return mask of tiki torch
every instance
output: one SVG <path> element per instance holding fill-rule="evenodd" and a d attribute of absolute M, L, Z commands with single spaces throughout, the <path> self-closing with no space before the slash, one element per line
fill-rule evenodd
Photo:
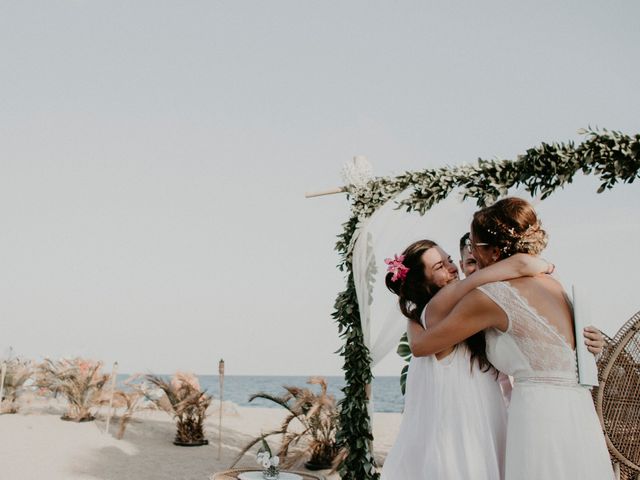
<path fill-rule="evenodd" d="M 111 378 L 111 389 L 109 401 L 105 431 L 107 435 L 109 431 L 110 421 L 112 414 L 113 399 L 115 391 L 118 365 L 117 360 L 113 365 L 112 373 Z"/>
<path fill-rule="evenodd" d="M 218 452 L 218 460 L 222 459 L 221 458 L 222 431 L 222 423 L 223 401 L 223 396 L 224 374 L 224 360 L 220 358 L 219 365 L 219 389 L 220 393 L 219 408 L 219 419 Z"/>
<path fill-rule="evenodd" d="M 3 362 L 1 367 L 0 368 L 0 412 L 1 410 L 3 396 L 4 384 L 6 374 L 7 366 L 6 362 Z"/>

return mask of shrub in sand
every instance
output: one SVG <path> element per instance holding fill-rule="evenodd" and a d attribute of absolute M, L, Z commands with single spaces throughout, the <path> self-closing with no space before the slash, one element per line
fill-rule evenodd
<path fill-rule="evenodd" d="M 102 391 L 110 376 L 100 372 L 103 363 L 79 358 L 55 360 L 46 359 L 39 367 L 37 384 L 41 387 L 51 392 L 55 396 L 61 395 L 68 401 L 67 412 L 60 418 L 64 419 L 78 422 L 95 420 L 95 416 L 90 411 L 100 403 Z"/>
<path fill-rule="evenodd" d="M 116 390 L 114 393 L 113 405 L 117 408 L 121 408 L 123 412 L 119 416 L 119 427 L 115 437 L 122 440 L 127 426 L 132 419 L 134 414 L 143 410 L 155 409 L 155 404 L 148 401 L 146 394 L 142 390 L 135 389 L 131 391 Z"/>
<path fill-rule="evenodd" d="M 28 360 L 23 360 L 19 358 L 12 358 L 4 362 L 6 365 L 6 372 L 4 380 L 4 387 L 0 407 L 0 413 L 17 413 L 19 409 L 19 405 L 17 401 L 19 395 L 24 387 L 25 383 L 30 379 L 34 372 L 34 366 L 32 361 Z"/>
<path fill-rule="evenodd" d="M 113 420 L 118 420 L 119 427 L 115 436 L 119 439 L 123 438 L 127 427 L 136 413 L 147 410 L 157 410 L 156 402 L 149 400 L 155 396 L 148 391 L 147 385 L 144 381 L 143 375 L 139 374 L 134 374 L 124 381 L 125 389 L 115 389 L 113 392 L 113 398 L 111 402 L 109 393 L 105 392 L 100 402 L 102 406 L 110 406 L 116 410 Z"/>
<path fill-rule="evenodd" d="M 176 422 L 177 429 L 174 444 L 182 446 L 196 446 L 209 444 L 204 432 L 204 424 L 207 414 L 207 410 L 213 398 L 201 389 L 197 378 L 194 374 L 177 372 L 169 382 L 156 375 L 146 375 L 146 380 L 162 390 L 163 394 L 159 396 L 152 395 L 146 391 L 146 396 L 160 409 L 172 415 Z"/>
<path fill-rule="evenodd" d="M 327 395 L 327 384 L 325 379 L 320 377 L 311 377 L 307 383 L 321 386 L 320 393 L 315 392 L 308 388 L 301 388 L 293 386 L 284 386 L 285 392 L 281 397 L 262 392 L 256 393 L 249 398 L 250 402 L 257 398 L 269 400 L 284 408 L 289 412 L 279 429 L 261 435 L 246 445 L 234 461 L 233 466 L 255 445 L 268 437 L 282 435 L 282 441 L 278 455 L 281 460 L 283 468 L 288 468 L 299 465 L 305 458 L 309 458 L 305 465 L 308 469 L 321 469 L 330 468 L 334 460 L 340 453 L 335 441 L 339 420 L 339 414 L 335 399 L 332 395 Z"/>

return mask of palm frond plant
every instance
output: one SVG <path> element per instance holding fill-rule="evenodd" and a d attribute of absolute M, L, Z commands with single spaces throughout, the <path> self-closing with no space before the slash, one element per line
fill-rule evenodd
<path fill-rule="evenodd" d="M 140 374 L 134 374 L 125 380 L 123 389 L 117 388 L 113 390 L 112 399 L 111 398 L 111 389 L 104 389 L 98 402 L 101 407 L 114 408 L 114 421 L 118 421 L 119 428 L 115 435 L 117 439 L 122 439 L 128 425 L 131 421 L 136 413 L 147 410 L 154 410 L 158 408 L 155 403 L 149 400 L 149 395 L 145 383 L 140 381 L 143 376 Z"/>
<path fill-rule="evenodd" d="M 204 424 L 207 414 L 207 410 L 212 400 L 212 396 L 201 390 L 197 377 L 193 374 L 177 372 L 169 382 L 156 375 L 149 375 L 145 377 L 148 382 L 162 390 L 163 394 L 159 396 L 153 395 L 148 390 L 145 394 L 158 408 L 167 412 L 175 419 L 177 431 L 173 444 L 183 446 L 194 446 L 205 445 L 209 443 L 205 437 Z"/>
<path fill-rule="evenodd" d="M 131 391 L 116 390 L 114 393 L 114 405 L 118 408 L 123 408 L 122 412 L 119 416 L 118 431 L 116 434 L 116 438 L 121 439 L 123 438 L 127 427 L 135 414 L 143 410 L 156 409 L 155 404 L 146 400 L 148 400 L 146 394 L 139 390 L 135 389 Z"/>
<path fill-rule="evenodd" d="M 301 388 L 293 386 L 283 386 L 285 394 L 278 396 L 263 392 L 256 393 L 249 398 L 250 402 L 258 398 L 268 400 L 284 408 L 289 412 L 278 429 L 265 433 L 254 439 L 245 446 L 233 462 L 232 467 L 255 445 L 272 436 L 281 436 L 282 440 L 278 454 L 282 462 L 283 469 L 299 465 L 307 458 L 305 466 L 310 469 L 318 469 L 331 468 L 333 460 L 338 456 L 339 450 L 336 444 L 335 437 L 338 428 L 339 414 L 335 398 L 327 393 L 327 384 L 325 379 L 320 377 L 311 377 L 307 383 L 320 386 L 320 392 L 318 393 L 308 388 Z"/>
<path fill-rule="evenodd" d="M 34 372 L 34 366 L 32 361 L 18 358 L 10 358 L 5 362 L 6 368 L 3 392 L 0 405 L 0 413 L 8 413 L 12 414 L 17 413 L 19 409 L 18 398 L 26 383 L 32 376 Z"/>
<path fill-rule="evenodd" d="M 147 410 L 154 410 L 157 408 L 155 404 L 149 400 L 144 383 L 136 383 L 142 376 L 139 374 L 134 374 L 125 380 L 123 389 L 117 388 L 113 391 L 112 398 L 110 392 L 105 392 L 100 401 L 101 406 L 109 406 L 114 409 L 114 421 L 118 421 L 119 428 L 115 435 L 117 439 L 122 439 L 128 425 L 131 421 L 136 413 Z"/>
<path fill-rule="evenodd" d="M 91 412 L 99 404 L 102 392 L 110 376 L 100 372 L 103 363 L 80 358 L 54 360 L 46 359 L 39 367 L 37 385 L 49 391 L 55 396 L 61 395 L 68 401 L 67 411 L 61 418 L 65 420 L 79 422 L 95 420 L 95 415 Z"/>

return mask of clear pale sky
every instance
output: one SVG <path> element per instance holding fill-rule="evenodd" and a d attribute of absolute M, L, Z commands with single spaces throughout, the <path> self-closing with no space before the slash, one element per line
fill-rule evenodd
<path fill-rule="evenodd" d="M 343 195 L 306 200 L 303 192 L 341 185 L 340 167 L 354 155 L 366 155 L 379 176 L 474 161 L 478 157 L 510 158 L 543 141 L 581 140 L 575 131 L 590 124 L 636 134 L 640 129 L 639 3 L 635 1 L 510 2 L 334 1 L 141 1 L 45 0 L 0 2 L 0 293 L 0 354 L 12 346 L 16 353 L 32 358 L 78 355 L 119 363 L 121 371 L 171 372 L 181 368 L 204 374 L 216 372 L 218 359 L 224 357 L 229 374 L 341 374 L 341 358 L 332 353 L 341 345 L 331 314 L 335 295 L 344 287 L 333 246 L 350 209 Z M 538 206 L 552 240 L 547 254 L 567 283 L 578 281 L 592 302 L 593 322 L 610 335 L 640 307 L 637 290 L 640 185 L 633 183 L 598 196 L 593 179 L 581 179 Z M 457 234 L 466 231 L 473 205 L 457 205 L 449 211 L 453 227 L 446 232 L 424 232 L 455 254 Z M 401 364 L 393 354 L 376 369 L 377 374 L 397 374 Z"/>

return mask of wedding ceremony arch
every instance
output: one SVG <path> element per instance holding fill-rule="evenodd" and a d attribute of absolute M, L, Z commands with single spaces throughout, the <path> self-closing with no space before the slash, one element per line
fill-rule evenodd
<path fill-rule="evenodd" d="M 344 358 L 343 368 L 345 377 L 344 397 L 340 409 L 340 429 L 337 435 L 337 443 L 346 452 L 339 467 L 340 478 L 347 480 L 379 479 L 372 449 L 372 433 L 368 399 L 372 375 L 372 348 L 368 327 L 368 303 L 357 298 L 362 296 L 362 276 L 373 275 L 375 271 L 354 272 L 354 247 L 363 229 L 374 213 L 388 202 L 394 202 L 394 208 L 423 215 L 457 189 L 464 199 L 474 199 L 478 207 L 487 206 L 508 193 L 509 189 L 522 187 L 530 194 L 544 199 L 560 187 L 572 182 L 576 173 L 596 176 L 600 182 L 597 194 L 612 188 L 619 183 L 631 183 L 640 176 L 640 134 L 629 135 L 616 131 L 589 128 L 579 131 L 585 138 L 583 142 L 544 143 L 530 149 L 513 160 L 478 160 L 477 164 L 415 171 L 392 177 L 363 178 L 344 187 L 351 207 L 351 216 L 344 224 L 336 245 L 340 258 L 338 268 L 346 275 L 346 288 L 338 294 L 332 315 L 338 325 L 339 333 L 344 343 L 338 353 Z M 400 198 L 401 192 L 409 192 Z"/>

